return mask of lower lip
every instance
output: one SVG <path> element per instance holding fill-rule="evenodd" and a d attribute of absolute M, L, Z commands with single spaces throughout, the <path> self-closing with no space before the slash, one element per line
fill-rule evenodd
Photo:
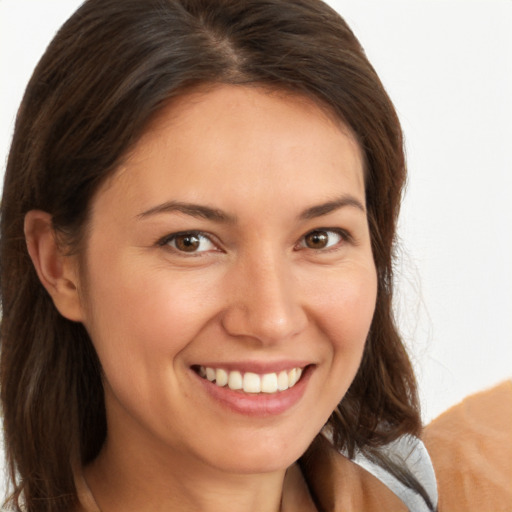
<path fill-rule="evenodd" d="M 304 370 L 300 380 L 290 389 L 270 394 L 264 393 L 254 394 L 231 390 L 229 387 L 220 387 L 204 378 L 200 377 L 197 373 L 193 372 L 195 376 L 200 382 L 205 390 L 213 399 L 234 412 L 248 416 L 261 417 L 275 416 L 283 413 L 299 402 L 304 393 L 311 374 L 314 367 L 308 366 Z"/>

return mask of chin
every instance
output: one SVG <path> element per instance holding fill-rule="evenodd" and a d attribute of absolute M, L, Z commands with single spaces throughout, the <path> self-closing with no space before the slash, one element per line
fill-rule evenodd
<path fill-rule="evenodd" d="M 285 470 L 298 460 L 305 452 L 313 440 L 314 436 L 309 439 L 299 439 L 294 435 L 278 439 L 254 439 L 250 441 L 242 443 L 232 443 L 229 449 L 223 450 L 221 454 L 214 455 L 210 460 L 217 467 L 229 473 L 248 474 L 259 474 L 275 472 Z"/>

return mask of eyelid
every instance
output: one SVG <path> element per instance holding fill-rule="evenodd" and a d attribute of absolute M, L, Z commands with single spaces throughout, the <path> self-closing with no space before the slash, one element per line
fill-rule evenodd
<path fill-rule="evenodd" d="M 319 253 L 324 252 L 336 251 L 346 242 L 353 243 L 353 238 L 351 234 L 346 230 L 341 228 L 325 227 L 321 227 L 310 230 L 301 237 L 296 245 L 297 250 L 308 249 Z M 316 232 L 320 232 L 333 233 L 337 235 L 341 238 L 341 241 L 333 245 L 318 249 L 311 248 L 305 245 L 305 240 L 307 236 Z"/>
<path fill-rule="evenodd" d="M 170 242 L 174 240 L 178 237 L 187 235 L 192 236 L 196 236 L 201 238 L 206 239 L 214 246 L 216 251 L 220 251 L 219 244 L 216 240 L 215 242 L 213 235 L 199 230 L 184 230 L 179 232 L 171 233 L 157 240 L 155 245 L 162 247 L 167 247 L 172 250 L 176 253 L 183 256 L 197 256 L 212 251 L 212 249 L 187 252 L 179 249 L 170 245 Z"/>
<path fill-rule="evenodd" d="M 185 230 L 169 234 L 159 238 L 154 245 L 161 247 L 166 247 L 178 254 L 184 256 L 198 256 L 204 253 L 218 251 L 222 251 L 219 243 L 212 234 L 198 230 Z M 321 253 L 322 252 L 336 251 L 346 242 L 352 242 L 354 237 L 346 230 L 341 228 L 325 227 L 320 227 L 308 231 L 301 237 L 295 246 L 295 250 L 309 249 L 309 250 Z M 215 249 L 211 249 L 187 252 L 169 244 L 178 237 L 183 235 L 196 236 L 207 240 L 213 245 Z M 341 240 L 331 246 L 317 249 L 309 247 L 305 245 L 305 240 L 307 236 L 316 232 L 321 232 L 332 233 L 340 237 Z"/>

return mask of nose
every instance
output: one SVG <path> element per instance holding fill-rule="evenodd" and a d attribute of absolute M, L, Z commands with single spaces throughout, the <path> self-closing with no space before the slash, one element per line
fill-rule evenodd
<path fill-rule="evenodd" d="M 222 316 L 222 323 L 224 328 L 231 336 L 251 338 L 262 344 L 268 345 L 288 340 L 301 333 L 306 328 L 308 321 L 307 313 L 301 301 L 298 282 L 294 275 L 289 263 L 282 261 L 277 257 L 268 257 L 237 264 L 228 277 L 229 283 L 226 287 L 227 295 L 227 305 Z"/>

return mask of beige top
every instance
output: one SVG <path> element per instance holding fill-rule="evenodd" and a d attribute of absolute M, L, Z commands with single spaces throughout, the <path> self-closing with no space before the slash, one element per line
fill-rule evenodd
<path fill-rule="evenodd" d="M 438 483 L 439 501 L 439 512 L 512 512 L 512 381 L 507 381 L 492 389 L 470 396 L 432 422 L 425 430 L 424 441 L 432 459 Z"/>

